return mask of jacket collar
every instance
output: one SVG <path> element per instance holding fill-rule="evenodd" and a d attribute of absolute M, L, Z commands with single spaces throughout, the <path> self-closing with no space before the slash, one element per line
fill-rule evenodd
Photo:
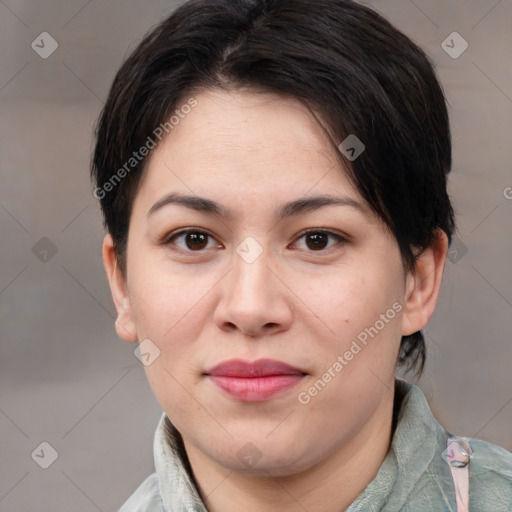
<path fill-rule="evenodd" d="M 442 453 L 446 446 L 447 433 L 433 416 L 423 393 L 419 387 L 397 378 L 395 384 L 395 404 L 397 411 L 397 422 L 389 452 L 375 477 L 345 512 L 374 512 L 399 510 L 407 504 L 414 503 L 414 494 L 430 479 L 451 481 L 449 467 L 442 458 Z M 440 481 L 436 484 L 443 486 Z"/>

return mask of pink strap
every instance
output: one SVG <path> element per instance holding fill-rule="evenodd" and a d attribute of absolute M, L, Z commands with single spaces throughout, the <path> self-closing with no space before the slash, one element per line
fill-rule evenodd
<path fill-rule="evenodd" d="M 447 442 L 447 447 L 443 454 L 443 458 L 449 465 L 454 483 L 457 508 L 457 512 L 469 512 L 469 462 L 472 451 L 466 438 L 450 437 Z"/>

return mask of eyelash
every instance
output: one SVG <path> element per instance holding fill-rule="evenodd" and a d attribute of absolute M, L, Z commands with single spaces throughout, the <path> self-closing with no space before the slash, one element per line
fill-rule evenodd
<path fill-rule="evenodd" d="M 314 250 L 309 250 L 306 252 L 315 253 L 320 253 L 328 251 L 340 243 L 344 244 L 349 242 L 348 238 L 340 234 L 321 228 L 311 228 L 300 233 L 295 240 L 294 245 L 298 239 L 299 240 L 304 237 L 311 234 L 323 234 L 335 238 L 338 242 L 324 249 Z M 162 245 L 174 245 L 173 242 L 178 238 L 191 233 L 204 235 L 214 240 L 216 239 L 209 233 L 199 228 L 186 228 L 169 234 L 161 242 Z M 197 253 L 204 252 L 205 249 L 195 250 L 179 248 L 172 249 L 189 253 Z"/>

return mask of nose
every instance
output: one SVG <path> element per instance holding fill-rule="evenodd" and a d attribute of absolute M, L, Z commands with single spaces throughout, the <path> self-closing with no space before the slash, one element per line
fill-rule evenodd
<path fill-rule="evenodd" d="M 226 332 L 234 332 L 239 331 L 247 336 L 256 337 L 266 336 L 287 330 L 291 325 L 293 317 L 293 312 L 290 302 L 290 294 L 278 271 L 264 252 L 256 261 L 248 262 L 236 254 L 234 256 L 234 267 L 222 282 L 221 295 L 214 314 L 214 322 L 222 330 Z"/>

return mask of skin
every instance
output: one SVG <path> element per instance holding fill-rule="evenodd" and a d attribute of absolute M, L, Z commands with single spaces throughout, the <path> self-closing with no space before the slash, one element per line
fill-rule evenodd
<path fill-rule="evenodd" d="M 145 368 L 150 385 L 161 406 L 181 434 L 202 497 L 209 511 L 343 511 L 375 476 L 390 447 L 395 370 L 401 335 L 411 334 L 424 327 L 432 315 L 439 292 L 447 250 L 447 236 L 440 231 L 434 243 L 419 255 L 415 272 L 405 272 L 396 240 L 351 184 L 318 122 L 308 109 L 295 99 L 246 91 L 207 91 L 196 95 L 198 104 L 151 154 L 148 169 L 135 198 L 129 228 L 126 275 L 119 271 L 110 234 L 105 237 L 103 251 L 104 261 L 118 315 L 117 333 L 127 341 L 150 339 L 160 349 L 160 356 Z M 248 360 L 267 358 L 281 360 L 308 373 L 298 385 L 267 401 L 247 403 L 230 397 L 214 385 L 204 371 L 232 357 Z M 300 393 L 308 390 L 366 328 L 372 326 L 397 302 L 402 308 L 307 405 L 297 400 Z M 327 205 L 276 221 L 275 212 L 283 203 L 319 195 L 345 197 L 361 206 Z M 204 197 L 217 202 L 230 211 L 230 216 L 201 212 L 179 204 L 168 204 L 147 215 L 152 206 L 170 193 Z M 262 254 L 249 264 L 235 250 L 250 235 L 261 246 Z M 183 236 L 171 240 L 169 235 L 181 228 L 201 229 L 212 237 L 187 239 Z M 334 234 L 320 238 L 320 249 L 303 230 L 324 228 Z M 257 463 L 248 466 L 236 455 L 248 442 Z"/>

